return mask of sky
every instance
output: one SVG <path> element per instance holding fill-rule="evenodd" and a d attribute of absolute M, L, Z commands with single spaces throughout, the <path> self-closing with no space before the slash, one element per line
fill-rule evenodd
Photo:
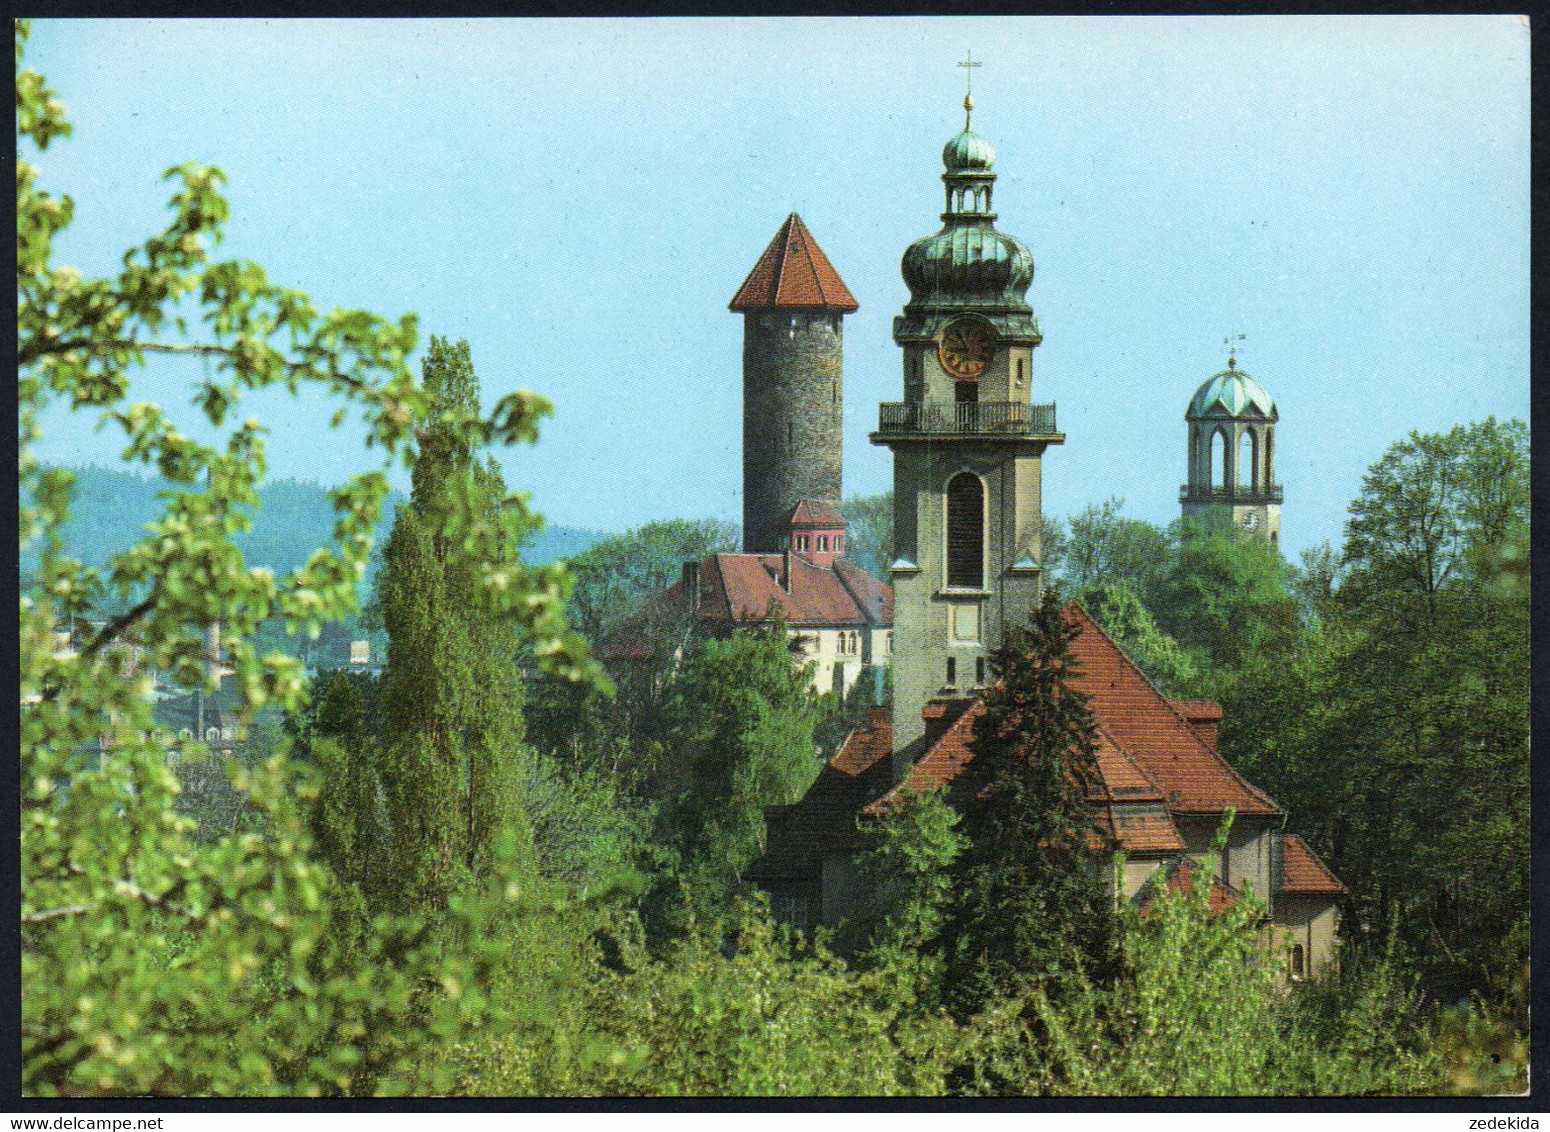
<path fill-rule="evenodd" d="M 192 159 L 225 170 L 232 215 L 219 256 L 257 260 L 278 283 L 307 290 L 319 307 L 419 314 L 421 334 L 468 339 L 487 402 L 522 387 L 555 402 L 538 445 L 503 451 L 505 477 L 555 523 L 613 532 L 665 517 L 741 518 L 741 319 L 726 306 L 789 212 L 799 212 L 861 306 L 845 322 L 845 494 L 871 494 L 891 486 L 891 456 L 868 443 L 880 403 L 902 397 L 902 366 L 890 325 L 909 297 L 898 270 L 906 246 L 941 227 L 941 146 L 962 127 L 965 51 L 974 53 L 974 128 L 997 148 L 996 225 L 1030 247 L 1037 269 L 1029 297 L 1045 335 L 1033 365 L 1033 400 L 1056 403 L 1066 442 L 1044 456 L 1044 511 L 1059 516 L 1120 496 L 1125 514 L 1163 524 L 1178 517 L 1190 394 L 1227 361 L 1223 337 L 1242 335 L 1237 362 L 1275 397 L 1284 553 L 1339 540 L 1364 472 L 1396 440 L 1488 417 L 1529 416 L 1529 30 L 1517 16 L 1168 17 L 455 20 L 37 20 L 26 56 L 64 102 L 76 132 L 38 157 L 41 187 L 76 199 L 76 223 L 56 244 L 55 262 L 102 274 L 168 219 L 162 171 Z M 373 465 L 352 426 L 330 431 L 327 398 L 263 393 L 252 411 L 268 424 L 270 475 L 336 483 Z M 39 454 L 53 461 L 115 465 L 122 442 L 89 419 L 59 411 L 47 417 Z M 133 387 L 200 435 L 189 400 L 198 362 L 157 359 Z"/>

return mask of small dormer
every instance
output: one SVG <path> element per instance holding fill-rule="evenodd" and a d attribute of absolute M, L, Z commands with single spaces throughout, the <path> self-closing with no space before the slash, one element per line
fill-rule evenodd
<path fill-rule="evenodd" d="M 819 501 L 805 500 L 797 504 L 788 520 L 786 549 L 791 553 L 799 555 L 814 565 L 828 566 L 845 553 L 846 519 L 833 505 Z"/>

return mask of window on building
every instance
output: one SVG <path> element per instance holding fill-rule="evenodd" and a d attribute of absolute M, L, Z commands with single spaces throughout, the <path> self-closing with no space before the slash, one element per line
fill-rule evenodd
<path fill-rule="evenodd" d="M 828 536 L 820 534 L 817 538 L 817 550 L 820 552 L 827 552 L 829 548 L 828 545 Z"/>
<path fill-rule="evenodd" d="M 1246 430 L 1241 438 L 1239 446 L 1237 477 L 1239 486 L 1254 490 L 1258 489 L 1258 481 L 1256 463 L 1256 438 L 1252 430 Z"/>
<path fill-rule="evenodd" d="M 983 487 L 977 476 L 963 471 L 949 482 L 947 496 L 947 587 L 979 589 L 983 587 L 983 546 L 984 538 Z"/>
<path fill-rule="evenodd" d="M 951 687 L 956 686 L 956 658 L 952 657 L 948 657 L 946 661 L 946 686 Z"/>
<path fill-rule="evenodd" d="M 985 682 L 986 670 L 986 662 L 985 657 L 981 656 L 976 658 L 976 686 L 983 686 Z"/>
<path fill-rule="evenodd" d="M 884 651 L 886 655 L 891 655 L 893 643 L 893 635 L 892 631 L 888 631 L 885 635 Z"/>
<path fill-rule="evenodd" d="M 1292 949 L 1291 956 L 1291 974 L 1293 978 L 1302 978 L 1305 974 L 1305 952 L 1302 944 L 1295 944 Z"/>
<path fill-rule="evenodd" d="M 796 536 L 797 549 L 804 552 L 808 550 L 808 536 L 803 535 Z"/>
<path fill-rule="evenodd" d="M 1025 380 L 1025 359 L 1019 358 L 1016 364 L 1016 378 L 1019 388 Z"/>

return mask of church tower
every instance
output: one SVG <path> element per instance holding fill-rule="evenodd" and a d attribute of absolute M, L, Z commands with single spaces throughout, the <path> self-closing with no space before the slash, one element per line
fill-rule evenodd
<path fill-rule="evenodd" d="M 744 315 L 743 551 L 753 553 L 774 553 L 791 548 L 789 525 L 798 504 L 805 501 L 837 508 L 841 499 L 843 400 L 842 371 L 842 318 L 859 307 L 798 214 L 791 213 L 728 306 Z"/>
<path fill-rule="evenodd" d="M 893 452 L 895 517 L 893 703 L 892 722 L 896 776 L 910 763 L 910 745 L 924 733 L 922 711 L 931 700 L 969 699 L 989 680 L 988 655 L 1001 644 L 1004 627 L 1026 619 L 1041 590 L 1041 457 L 1047 446 L 1065 441 L 1056 428 L 1054 404 L 1032 404 L 1032 354 L 1042 335 L 1025 296 L 1034 275 L 1032 256 L 1019 240 L 995 229 L 992 208 L 994 149 L 971 129 L 972 97 L 965 97 L 966 127 L 943 148 L 945 203 L 942 231 L 911 244 L 901 262 L 911 299 L 894 323 L 894 337 L 902 351 L 904 400 L 880 405 L 879 428 L 869 439 Z"/>
<path fill-rule="evenodd" d="M 1188 430 L 1187 482 L 1180 493 L 1184 518 L 1202 517 L 1214 512 L 1228 514 L 1240 528 L 1278 547 L 1282 488 L 1274 480 L 1274 433 L 1279 414 L 1272 398 L 1252 377 L 1236 368 L 1236 356 L 1230 356 L 1227 369 L 1214 375 L 1197 389 L 1185 413 Z"/>

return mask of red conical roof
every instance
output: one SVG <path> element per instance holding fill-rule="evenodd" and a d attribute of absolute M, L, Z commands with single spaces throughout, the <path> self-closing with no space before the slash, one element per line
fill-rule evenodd
<path fill-rule="evenodd" d="M 784 308 L 829 309 L 847 313 L 856 311 L 859 306 L 799 216 L 792 212 L 728 306 L 733 312 Z"/>

